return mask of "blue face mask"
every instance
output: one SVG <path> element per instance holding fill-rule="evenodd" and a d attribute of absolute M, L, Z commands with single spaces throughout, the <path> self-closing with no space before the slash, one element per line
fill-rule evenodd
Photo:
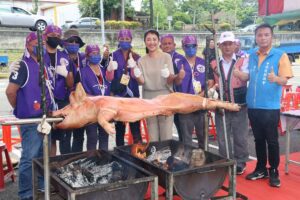
<path fill-rule="evenodd" d="M 120 41 L 119 43 L 119 47 L 123 50 L 127 50 L 131 48 L 132 48 L 131 43 L 131 42 Z"/>
<path fill-rule="evenodd" d="M 100 60 L 101 60 L 101 56 L 99 55 L 91 55 L 89 58 L 89 62 L 92 64 L 99 64 Z"/>
<path fill-rule="evenodd" d="M 69 44 L 68 43 L 65 47 L 69 54 L 76 54 L 79 50 L 79 44 L 73 43 Z"/>
<path fill-rule="evenodd" d="M 33 53 L 36 57 L 38 54 L 38 46 L 34 46 L 33 49 Z M 47 54 L 46 53 L 46 49 L 43 45 L 43 55 Z"/>
<path fill-rule="evenodd" d="M 197 49 L 196 47 L 185 47 L 184 49 L 185 53 L 188 57 L 192 57 L 196 55 Z"/>

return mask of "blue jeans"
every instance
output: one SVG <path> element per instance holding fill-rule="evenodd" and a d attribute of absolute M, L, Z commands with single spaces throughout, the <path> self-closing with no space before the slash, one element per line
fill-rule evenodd
<path fill-rule="evenodd" d="M 21 143 L 22 145 L 22 152 L 19 167 L 19 191 L 18 193 L 20 198 L 27 198 L 33 196 L 32 191 L 32 159 L 34 158 L 38 158 L 43 156 L 43 135 L 39 134 L 37 130 L 37 125 L 20 125 L 22 141 Z M 43 189 L 43 178 L 39 176 L 39 187 Z"/>

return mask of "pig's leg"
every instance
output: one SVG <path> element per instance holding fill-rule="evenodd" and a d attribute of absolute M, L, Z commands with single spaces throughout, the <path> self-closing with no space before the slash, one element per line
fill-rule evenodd
<path fill-rule="evenodd" d="M 97 118 L 98 122 L 105 130 L 108 134 L 114 134 L 116 133 L 114 125 L 112 123 L 108 123 L 112 120 L 117 116 L 117 111 L 113 109 L 103 108 L 101 108 L 98 113 Z"/>

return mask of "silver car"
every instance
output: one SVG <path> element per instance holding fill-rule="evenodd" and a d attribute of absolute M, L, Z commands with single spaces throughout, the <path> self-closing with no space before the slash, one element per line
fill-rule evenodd
<path fill-rule="evenodd" d="M 92 29 L 100 28 L 100 20 L 99 18 L 89 17 L 83 17 L 85 18 L 81 18 L 73 22 L 67 23 L 61 27 L 65 29 L 72 28 Z"/>
<path fill-rule="evenodd" d="M 13 6 L 7 5 L 0 5 L 0 26 L 15 27 L 21 27 L 35 29 L 39 27 L 42 27 L 42 31 L 48 24 L 52 24 L 51 20 L 50 20 L 43 16 L 37 15 L 35 15 L 21 8 Z"/>

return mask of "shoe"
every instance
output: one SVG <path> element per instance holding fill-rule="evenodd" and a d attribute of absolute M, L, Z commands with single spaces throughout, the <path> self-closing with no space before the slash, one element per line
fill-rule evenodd
<path fill-rule="evenodd" d="M 237 175 L 241 175 L 245 172 L 246 166 L 240 167 L 242 166 L 237 166 L 237 169 L 236 173 Z"/>
<path fill-rule="evenodd" d="M 270 179 L 269 177 L 269 182 L 270 186 L 275 187 L 280 187 L 280 183 L 279 174 L 277 169 L 271 169 L 270 167 L 269 171 Z"/>
<path fill-rule="evenodd" d="M 43 188 L 39 188 L 36 190 L 40 193 L 44 193 L 45 191 L 45 189 Z"/>
<path fill-rule="evenodd" d="M 21 198 L 21 200 L 33 200 L 33 199 L 32 195 L 31 197 Z"/>
<path fill-rule="evenodd" d="M 267 169 L 263 170 L 256 170 L 253 172 L 247 175 L 246 178 L 248 180 L 255 180 L 264 178 L 268 178 L 269 177 Z"/>

